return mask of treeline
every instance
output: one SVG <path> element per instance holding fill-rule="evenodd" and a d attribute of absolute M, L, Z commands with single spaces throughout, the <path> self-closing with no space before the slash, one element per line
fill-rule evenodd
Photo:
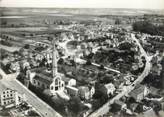
<path fill-rule="evenodd" d="M 3 45 L 11 47 L 13 45 L 9 42 L 4 40 L 1 40 L 0 43 Z"/>
<path fill-rule="evenodd" d="M 145 33 L 149 34 L 154 35 L 164 36 L 164 25 L 157 26 L 153 24 L 148 21 L 140 21 L 133 23 L 133 30 L 138 32 Z"/>

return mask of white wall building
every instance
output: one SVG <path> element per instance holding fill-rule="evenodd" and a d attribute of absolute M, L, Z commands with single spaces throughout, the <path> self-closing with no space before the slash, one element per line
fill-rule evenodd
<path fill-rule="evenodd" d="M 26 99 L 24 94 L 20 94 L 15 90 L 10 89 L 5 86 L 1 84 L 0 87 L 0 105 L 5 107 L 9 107 L 16 106 L 18 105 L 24 101 L 26 100 L 24 99 Z"/>

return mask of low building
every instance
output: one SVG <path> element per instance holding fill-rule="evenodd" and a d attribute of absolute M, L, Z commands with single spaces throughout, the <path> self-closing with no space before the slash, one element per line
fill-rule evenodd
<path fill-rule="evenodd" d="M 78 89 L 74 87 L 68 85 L 67 87 L 66 85 L 67 93 L 71 96 L 78 96 Z"/>
<path fill-rule="evenodd" d="M 66 87 L 67 86 L 76 86 L 76 80 L 71 78 L 70 78 L 65 77 L 61 79 L 65 82 Z"/>
<path fill-rule="evenodd" d="M 24 93 L 23 95 L 18 93 L 16 90 L 13 90 L 8 88 L 2 84 L 0 86 L 0 105 L 6 107 L 7 108 L 8 107 L 17 106 L 18 105 L 24 101 L 25 101 L 25 97 Z"/>
<path fill-rule="evenodd" d="M 135 89 L 134 90 L 130 92 L 129 96 L 133 97 L 137 102 L 139 102 L 145 98 L 145 95 L 146 97 L 149 93 L 149 91 L 147 87 L 143 85 L 137 85 Z"/>
<path fill-rule="evenodd" d="M 148 110 L 144 112 L 143 113 L 144 117 L 157 117 L 156 114 L 152 108 Z"/>
<path fill-rule="evenodd" d="M 120 109 L 118 110 L 126 109 L 127 107 L 126 103 L 123 102 L 119 100 L 117 100 L 113 103 Z"/>
<path fill-rule="evenodd" d="M 159 93 L 159 89 L 158 89 L 154 87 L 150 86 L 151 87 L 148 87 L 150 93 L 154 95 L 158 95 Z"/>
<path fill-rule="evenodd" d="M 77 89 L 79 89 L 79 93 L 78 91 L 80 97 L 83 99 L 87 100 L 92 98 L 95 92 L 95 88 L 93 86 L 87 87 L 89 86 L 81 86 Z"/>
<path fill-rule="evenodd" d="M 133 112 L 135 112 L 137 107 L 139 104 L 137 103 L 133 103 L 129 105 L 129 109 Z"/>
<path fill-rule="evenodd" d="M 109 84 L 105 84 L 102 88 L 102 92 L 103 91 L 105 95 L 106 93 L 109 97 L 109 95 L 113 95 L 115 90 L 116 90 L 115 86 L 111 83 L 107 83 Z"/>

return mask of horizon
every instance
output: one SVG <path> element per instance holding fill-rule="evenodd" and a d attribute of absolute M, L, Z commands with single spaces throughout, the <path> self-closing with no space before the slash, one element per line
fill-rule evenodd
<path fill-rule="evenodd" d="M 163 7 L 164 1 L 162 0 L 95 0 L 70 0 L 68 3 L 68 0 L 32 0 L 1 0 L 0 5 L 0 7 L 17 8 L 65 8 L 85 9 L 89 8 L 94 9 L 135 9 L 152 10 L 164 10 L 164 5 Z"/>
<path fill-rule="evenodd" d="M 155 10 L 163 11 L 164 9 L 164 8 L 162 9 L 155 9 L 141 8 L 103 8 L 89 7 L 91 8 L 87 7 L 80 7 L 82 8 L 74 7 L 6 7 L 2 6 L 4 7 L 0 6 L 0 8 L 11 8 L 22 9 L 26 8 L 31 9 L 29 8 L 36 9 L 121 9 L 134 10 L 148 10 L 152 11 Z"/>

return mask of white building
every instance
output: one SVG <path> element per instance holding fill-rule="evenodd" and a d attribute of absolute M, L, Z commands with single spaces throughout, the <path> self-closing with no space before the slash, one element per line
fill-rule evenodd
<path fill-rule="evenodd" d="M 10 89 L 5 86 L 1 84 L 0 87 L 0 105 L 5 107 L 9 107 L 16 106 L 23 102 L 24 100 L 25 102 L 25 95 L 24 94 L 20 94 L 15 90 Z"/>
<path fill-rule="evenodd" d="M 92 86 L 89 87 L 85 86 L 80 86 L 78 89 L 78 93 L 81 98 L 87 100 L 92 98 L 95 93 L 95 88 Z"/>
<path fill-rule="evenodd" d="M 76 80 L 72 78 L 62 77 L 62 79 L 65 83 L 66 86 L 76 86 Z"/>
<path fill-rule="evenodd" d="M 115 90 L 116 90 L 115 86 L 111 83 L 109 83 L 105 85 L 102 87 L 103 92 L 109 96 L 109 95 L 113 95 Z"/>
<path fill-rule="evenodd" d="M 64 78 L 64 75 L 59 73 L 58 74 L 57 63 L 57 51 L 55 46 L 55 42 L 54 42 L 53 41 L 53 45 L 52 58 L 53 58 L 52 61 L 52 71 L 48 71 L 45 69 L 44 68 L 36 69 L 32 72 L 31 72 L 29 76 L 31 77 L 29 78 L 32 85 L 38 88 L 40 88 L 44 90 L 49 89 L 49 90 L 52 95 L 56 95 L 57 92 L 63 92 L 65 88 L 65 83 L 62 79 L 63 76 Z M 54 40 L 55 41 L 55 38 Z"/>

